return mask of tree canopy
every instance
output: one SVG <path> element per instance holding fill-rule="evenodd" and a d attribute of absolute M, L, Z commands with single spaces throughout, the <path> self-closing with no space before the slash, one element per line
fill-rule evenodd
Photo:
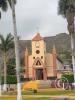
<path fill-rule="evenodd" d="M 75 0 L 59 0 L 58 9 L 58 14 L 64 16 L 62 17 L 66 17 L 66 12 L 69 11 L 69 13 L 74 13 L 75 16 Z"/>
<path fill-rule="evenodd" d="M 1 40 L 0 48 L 2 52 L 7 52 L 11 47 L 12 49 L 14 45 L 13 40 L 14 39 L 12 35 L 9 33 L 5 39 L 4 36 L 0 34 L 0 42 Z"/>

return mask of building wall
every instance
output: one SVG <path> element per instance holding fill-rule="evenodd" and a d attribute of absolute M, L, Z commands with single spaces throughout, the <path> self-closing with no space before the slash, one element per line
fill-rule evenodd
<path fill-rule="evenodd" d="M 29 70 L 29 77 L 32 77 L 32 68 L 34 60 L 33 62 L 33 57 L 34 56 L 30 55 L 28 60 L 29 64 L 28 68 Z"/>
<path fill-rule="evenodd" d="M 41 59 L 43 62 L 43 64 L 45 59 L 44 58 L 45 48 L 45 44 L 43 40 L 42 40 L 37 42 L 39 42 L 39 48 L 36 47 L 36 42 L 38 41 L 32 41 L 32 53 L 33 57 L 37 58 L 37 57 L 41 58 L 42 55 L 43 57 L 43 59 Z M 36 54 L 36 50 L 39 50 L 41 52 L 38 54 Z"/>
<path fill-rule="evenodd" d="M 53 76 L 53 58 L 52 54 L 48 53 L 45 55 L 46 62 L 47 74 L 48 78 L 49 77 Z"/>

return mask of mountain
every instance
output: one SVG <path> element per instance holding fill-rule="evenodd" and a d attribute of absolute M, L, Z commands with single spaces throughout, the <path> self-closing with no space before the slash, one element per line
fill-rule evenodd
<path fill-rule="evenodd" d="M 44 37 L 45 43 L 46 41 L 46 46 L 47 52 L 50 52 L 52 50 L 53 46 L 54 45 L 55 45 L 57 52 L 67 51 L 71 51 L 71 47 L 70 36 L 69 35 L 65 33 L 60 33 L 62 34 L 57 34 L 56 36 Z M 21 40 L 19 41 L 20 45 L 20 53 L 24 53 L 26 46 L 28 49 L 29 53 L 31 53 L 31 40 Z"/>
<path fill-rule="evenodd" d="M 64 33 L 59 33 L 61 34 L 58 34 L 55 36 L 44 37 L 45 43 L 46 41 L 46 46 L 47 52 L 51 52 L 53 47 L 53 45 L 55 45 L 57 53 L 61 52 L 62 53 L 64 51 L 71 51 L 71 47 L 70 44 L 71 46 L 70 37 L 68 34 Z M 20 50 L 20 56 L 22 61 L 23 59 L 25 54 L 25 50 L 27 46 L 28 49 L 30 55 L 31 53 L 31 40 L 19 40 Z M 13 57 L 14 57 L 14 50 L 10 50 L 9 54 L 8 52 L 10 58 Z M 24 62 L 25 61 L 23 61 L 23 62 Z"/>

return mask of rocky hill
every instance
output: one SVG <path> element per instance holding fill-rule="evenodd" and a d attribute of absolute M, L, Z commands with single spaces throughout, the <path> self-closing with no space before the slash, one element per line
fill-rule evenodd
<path fill-rule="evenodd" d="M 70 40 L 70 36 L 69 35 L 65 33 L 60 33 L 62 34 L 57 34 L 56 36 L 44 37 L 45 43 L 46 41 L 46 46 L 47 52 L 51 52 L 53 47 L 53 45 L 55 45 L 57 52 L 58 54 L 58 52 L 67 51 L 71 51 L 71 47 L 70 44 L 71 44 Z M 31 54 L 31 40 L 21 40 L 19 41 L 20 47 L 20 56 L 22 60 L 24 57 L 24 55 L 26 47 L 28 48 L 29 54 Z M 14 57 L 14 50 L 10 50 L 9 55 L 10 57 Z"/>
<path fill-rule="evenodd" d="M 46 41 L 46 46 L 47 52 L 50 52 L 52 50 L 53 46 L 54 45 L 55 45 L 57 52 L 68 51 L 66 50 L 70 51 L 71 49 L 71 48 L 70 44 L 71 46 L 70 37 L 69 35 L 65 33 L 62 33 L 55 36 L 45 37 L 44 36 L 45 43 Z M 28 48 L 30 54 L 31 52 L 31 40 L 20 40 L 20 53 L 23 53 L 24 52 L 26 47 Z"/>

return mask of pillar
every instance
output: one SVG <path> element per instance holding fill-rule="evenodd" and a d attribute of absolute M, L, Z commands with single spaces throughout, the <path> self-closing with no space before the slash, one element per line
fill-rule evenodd
<path fill-rule="evenodd" d="M 56 77 L 57 77 L 57 70 L 56 57 L 56 50 L 54 45 L 53 48 L 53 55 L 52 53 L 53 57 L 53 76 Z"/>
<path fill-rule="evenodd" d="M 29 74 L 28 63 L 28 49 L 26 47 L 25 56 L 25 72 L 26 78 L 29 78 Z"/>
<path fill-rule="evenodd" d="M 47 77 L 46 68 L 43 68 L 43 76 L 44 80 L 47 80 Z"/>
<path fill-rule="evenodd" d="M 33 67 L 32 69 L 32 79 L 33 81 L 36 80 L 36 71 Z"/>

